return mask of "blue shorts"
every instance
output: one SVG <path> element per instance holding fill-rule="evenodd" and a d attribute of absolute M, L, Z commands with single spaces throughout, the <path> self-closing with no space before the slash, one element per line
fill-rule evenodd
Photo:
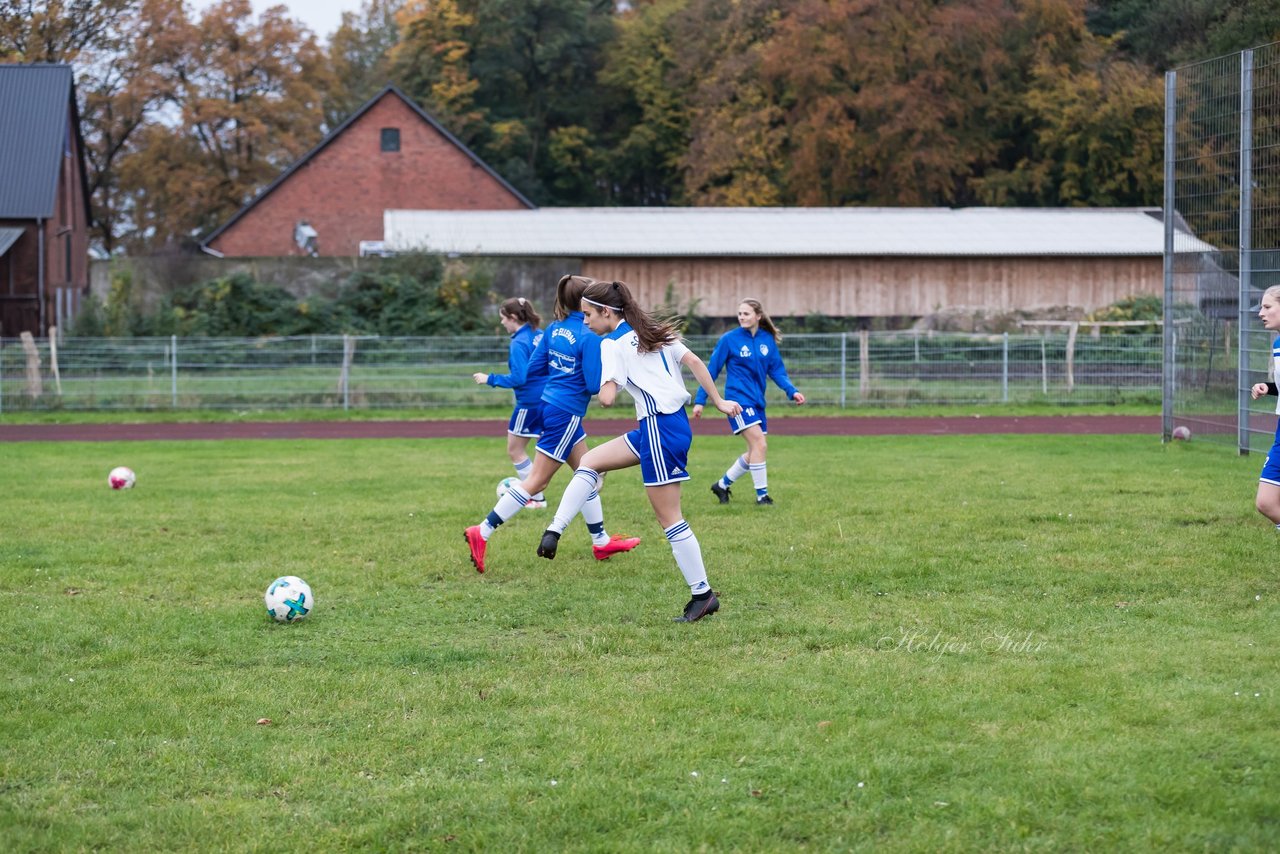
<path fill-rule="evenodd" d="M 622 437 L 639 459 L 645 487 L 662 485 L 687 480 L 691 477 L 686 470 L 688 454 L 692 440 L 692 432 L 685 409 L 669 414 L 659 414 L 643 419 L 636 429 Z"/>
<path fill-rule="evenodd" d="M 1262 469 L 1259 481 L 1280 486 L 1280 423 L 1278 423 L 1275 440 Z"/>
<path fill-rule="evenodd" d="M 763 407 L 743 407 L 741 414 L 737 416 L 729 416 L 728 421 L 732 431 L 735 435 L 756 424 L 760 425 L 762 432 L 767 434 L 767 417 Z"/>
<path fill-rule="evenodd" d="M 574 446 L 579 442 L 585 440 L 586 434 L 582 426 L 582 417 L 572 414 L 552 404 L 544 403 L 542 407 L 542 431 L 536 446 L 537 451 L 560 463 L 565 463 Z"/>
<path fill-rule="evenodd" d="M 508 431 L 512 435 L 529 438 L 535 438 L 541 435 L 542 429 L 542 411 L 540 402 L 529 406 L 516 405 L 509 420 Z"/>

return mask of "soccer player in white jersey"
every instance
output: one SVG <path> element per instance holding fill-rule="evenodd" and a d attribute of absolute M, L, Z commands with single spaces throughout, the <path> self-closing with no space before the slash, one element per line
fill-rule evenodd
<path fill-rule="evenodd" d="M 582 309 L 589 328 L 604 339 L 601 348 L 601 384 L 597 399 L 606 407 L 613 404 L 619 387 L 625 387 L 635 401 L 638 428 L 588 451 L 582 458 L 536 553 L 543 558 L 554 559 L 560 535 L 598 485 L 603 472 L 639 465 L 648 497 L 692 595 L 677 621 L 692 622 L 719 610 L 719 602 L 709 583 L 698 540 L 683 517 L 680 504 L 681 483 L 689 478 L 686 468 L 693 433 L 684 407 L 691 398 L 684 386 L 680 366 L 687 366 L 718 410 L 731 417 L 742 410 L 735 401 L 722 399 L 703 361 L 683 344 L 674 323 L 654 319 L 635 302 L 627 285 L 620 282 L 594 282 L 582 292 Z"/>
<path fill-rule="evenodd" d="M 534 495 L 540 494 L 565 461 L 575 468 L 586 450 L 586 433 L 581 424 L 591 397 L 599 390 L 601 379 L 600 338 L 587 327 L 581 309 L 581 293 L 595 279 L 567 274 L 558 282 L 554 322 L 549 325 L 529 358 L 529 374 L 545 372 L 547 377 L 542 396 L 542 424 L 532 468 L 526 477 L 502 496 L 482 521 L 465 529 L 464 534 L 472 562 L 478 572 L 485 572 L 488 541 L 497 529 L 528 505 Z M 615 555 L 634 549 L 640 542 L 639 538 L 608 534 L 605 528 L 602 504 L 596 489 L 579 506 L 592 539 L 592 553 L 597 560 L 606 560 Z"/>
<path fill-rule="evenodd" d="M 1255 501 L 1256 509 L 1274 523 L 1280 531 L 1280 423 L 1278 423 L 1275 441 L 1264 463 L 1261 473 Z M 1251 397 L 1255 400 L 1264 395 L 1278 395 L 1277 382 L 1280 382 L 1280 285 L 1274 285 L 1265 291 L 1260 302 L 1258 314 L 1264 328 L 1278 334 L 1272 345 L 1273 365 L 1273 381 L 1254 384 L 1251 389 Z M 1280 415 L 1280 401 L 1276 412 Z"/>

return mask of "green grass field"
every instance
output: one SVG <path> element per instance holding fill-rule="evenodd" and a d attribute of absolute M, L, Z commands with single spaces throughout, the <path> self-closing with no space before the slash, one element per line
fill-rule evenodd
<path fill-rule="evenodd" d="M 723 609 L 695 625 L 672 624 L 688 594 L 633 470 L 610 475 L 603 494 L 609 531 L 644 536 L 638 551 L 597 564 L 580 521 L 568 529 L 554 563 L 532 556 L 549 511 L 525 511 L 495 535 L 485 576 L 471 570 L 461 532 L 491 508 L 496 482 L 509 473 L 501 440 L 1 444 L 0 458 L 15 479 L 0 497 L 0 841 L 4 851 L 647 850 L 1101 851 L 1276 850 L 1280 845 L 1280 747 L 1276 682 L 1280 624 L 1277 534 L 1251 507 L 1259 460 L 1191 442 L 1163 448 L 1155 437 L 789 438 L 779 429 L 769 449 L 773 508 L 717 504 L 706 487 L 742 448 L 732 437 L 697 440 L 684 502 Z M 300 625 L 270 623 L 260 596 L 283 573 L 309 580 L 319 605 Z M 137 489 L 112 493 L 105 475 L 120 463 L 138 471 Z"/>

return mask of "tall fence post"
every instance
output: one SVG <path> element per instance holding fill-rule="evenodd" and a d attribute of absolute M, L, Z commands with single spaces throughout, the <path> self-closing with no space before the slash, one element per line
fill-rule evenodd
<path fill-rule="evenodd" d="M 1248 376 L 1244 355 L 1247 345 L 1246 334 L 1252 285 L 1252 213 L 1253 177 L 1252 162 L 1253 140 L 1253 49 L 1246 49 L 1241 54 L 1241 89 L 1240 170 L 1239 263 L 1238 293 L 1239 347 L 1237 355 L 1237 438 L 1238 454 L 1243 455 L 1249 454 L 1249 438 L 1248 434 L 1250 398 Z"/>
<path fill-rule="evenodd" d="M 51 370 L 55 380 L 55 386 L 57 397 L 62 397 L 62 389 L 60 377 L 60 372 L 58 360 L 58 343 L 59 327 L 56 326 L 49 329 L 49 338 Z"/>
<path fill-rule="evenodd" d="M 1074 363 L 1075 347 L 1079 324 L 1078 322 L 1072 322 L 1069 327 L 1065 357 L 1066 383 L 1066 388 L 1069 393 L 1073 392 L 1074 388 Z"/>
<path fill-rule="evenodd" d="M 1173 427 L 1174 375 L 1176 370 L 1173 338 L 1175 329 L 1173 321 L 1174 285 L 1175 172 L 1176 146 L 1176 93 L 1177 71 L 1168 71 L 1165 76 L 1164 179 L 1163 220 L 1164 233 L 1163 282 L 1162 387 L 1162 442 L 1170 442 Z"/>
<path fill-rule="evenodd" d="M 1043 331 L 1040 337 L 1042 384 L 1042 393 L 1047 397 L 1048 392 L 1047 371 L 1047 360 L 1045 335 Z"/>
<path fill-rule="evenodd" d="M 41 361 L 33 335 L 28 331 L 22 331 L 19 336 L 26 356 L 26 390 L 28 397 L 32 400 L 38 399 L 44 394 L 40 369 Z"/>
<path fill-rule="evenodd" d="M 339 388 L 342 395 L 344 412 L 350 409 L 350 372 L 355 345 L 354 339 L 349 334 L 343 334 L 343 358 L 339 380 Z"/>
<path fill-rule="evenodd" d="M 1002 365 L 1002 377 L 1001 381 L 1002 397 L 1001 396 L 1002 403 L 1007 403 L 1009 399 L 1008 389 L 1009 359 L 1009 333 L 1004 331 L 1003 336 Z"/>
<path fill-rule="evenodd" d="M 842 332 L 840 338 L 840 408 L 845 408 L 846 404 L 847 374 L 847 346 L 848 332 Z"/>
<path fill-rule="evenodd" d="M 860 362 L 859 395 L 860 399 L 865 401 L 869 393 L 869 331 L 862 328 L 859 332 L 859 354 Z"/>
<path fill-rule="evenodd" d="M 177 360 L 177 339 L 176 334 L 171 336 L 170 358 L 171 370 L 171 405 L 175 410 L 178 406 Z"/>

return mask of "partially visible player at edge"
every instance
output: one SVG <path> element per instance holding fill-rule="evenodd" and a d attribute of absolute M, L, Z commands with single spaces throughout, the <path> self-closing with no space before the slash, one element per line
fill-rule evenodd
<path fill-rule="evenodd" d="M 530 358 L 528 371 L 534 373 L 545 370 L 548 376 L 542 397 L 542 431 L 536 446 L 537 453 L 530 474 L 501 498 L 480 524 L 467 527 L 464 532 L 473 564 L 478 572 L 484 573 L 487 543 L 494 531 L 526 506 L 534 495 L 542 492 L 563 463 L 576 467 L 586 450 L 586 435 L 581 423 L 591 397 L 599 391 L 601 373 L 600 338 L 587 327 L 581 309 L 581 294 L 594 279 L 578 276 L 563 276 L 558 283 L 555 310 L 556 321 L 549 325 Z M 591 535 L 593 556 L 604 561 L 615 554 L 635 549 L 640 538 L 610 537 L 606 532 L 599 492 L 596 488 L 581 505 L 581 513 Z"/>
<path fill-rule="evenodd" d="M 509 374 L 498 374 L 477 372 L 472 375 L 475 382 L 493 387 L 514 389 L 514 406 L 507 430 L 507 453 L 514 467 L 518 479 L 523 480 L 530 474 L 533 464 L 527 452 L 528 440 L 537 438 L 541 432 L 541 398 L 547 378 L 545 363 L 539 373 L 533 375 L 528 371 L 530 358 L 542 336 L 540 316 L 529 301 L 522 297 L 506 299 L 499 307 L 500 322 L 510 336 L 508 364 Z M 546 507 L 544 495 L 540 492 L 531 496 L 528 508 Z"/>
<path fill-rule="evenodd" d="M 732 484 L 744 474 L 751 473 L 757 505 L 770 505 L 774 503 L 769 495 L 766 460 L 768 427 L 765 406 L 766 379 L 770 378 L 798 405 L 805 404 L 805 398 L 790 381 L 778 347 L 782 337 L 758 300 L 745 298 L 738 307 L 739 328 L 727 332 L 719 339 L 707 366 L 714 381 L 722 369 L 726 367 L 725 396 L 741 403 L 742 413 L 729 418 L 731 431 L 745 439 L 748 451 L 737 458 L 727 471 L 710 489 L 723 505 L 730 501 Z M 693 418 L 700 418 L 707 397 L 701 387 L 694 400 Z"/>
<path fill-rule="evenodd" d="M 1262 468 L 1255 501 L 1256 509 L 1280 529 L 1280 420 L 1278 420 L 1276 438 Z M 1251 397 L 1255 400 L 1264 395 L 1278 395 L 1277 383 L 1280 379 L 1280 285 L 1274 285 L 1265 291 L 1260 302 L 1258 315 L 1265 329 L 1278 334 L 1272 345 L 1273 367 L 1273 382 L 1261 382 L 1251 386 Z M 1276 411 L 1280 416 L 1280 401 Z"/>
<path fill-rule="evenodd" d="M 593 332 L 606 337 L 602 346 L 603 376 L 598 398 L 605 407 L 613 405 L 619 386 L 624 386 L 635 401 L 638 428 L 588 451 L 583 457 L 537 550 L 538 556 L 554 559 L 561 534 L 589 496 L 595 493 L 604 472 L 639 465 L 649 499 L 692 595 L 678 621 L 690 623 L 719 610 L 718 598 L 709 584 L 699 543 L 683 516 L 680 505 L 681 483 L 688 479 L 687 460 L 693 434 L 684 408 L 689 399 L 679 367 L 686 365 L 719 410 L 730 417 L 742 412 L 737 402 L 722 399 L 704 362 L 683 343 L 673 322 L 655 320 L 635 302 L 625 282 L 595 282 L 587 287 L 582 296 L 584 317 Z"/>

